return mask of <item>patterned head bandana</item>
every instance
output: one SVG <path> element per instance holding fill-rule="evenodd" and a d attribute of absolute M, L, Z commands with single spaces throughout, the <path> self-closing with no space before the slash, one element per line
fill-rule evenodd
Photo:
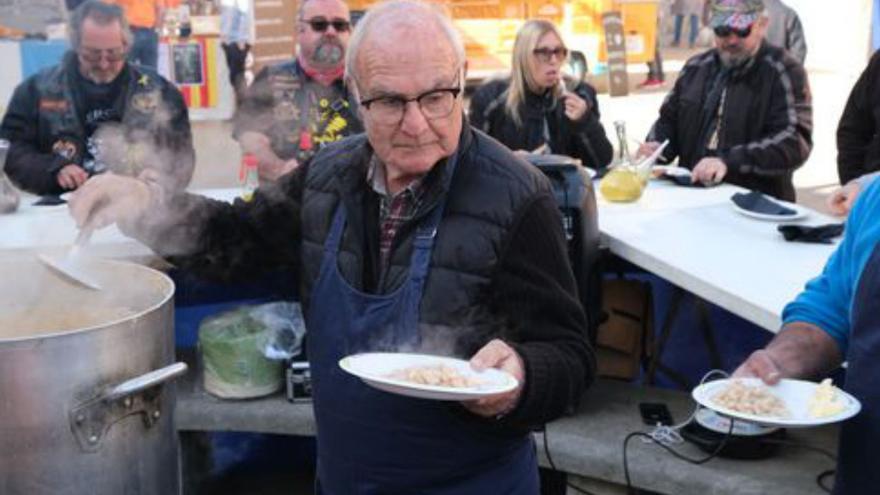
<path fill-rule="evenodd" d="M 724 26 L 736 29 L 743 29 L 753 24 L 765 9 L 763 0 L 712 0 L 711 9 L 711 16 L 709 24 L 712 28 Z"/>

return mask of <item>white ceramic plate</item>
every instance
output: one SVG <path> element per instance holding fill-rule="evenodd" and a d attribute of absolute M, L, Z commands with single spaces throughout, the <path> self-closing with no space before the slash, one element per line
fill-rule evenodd
<path fill-rule="evenodd" d="M 808 210 L 805 208 L 795 204 L 783 201 L 773 200 L 775 202 L 795 211 L 795 213 L 791 215 L 775 215 L 755 212 L 741 208 L 735 203 L 731 202 L 731 203 L 736 211 L 743 215 L 760 220 L 776 222 L 785 222 L 802 219 L 808 215 Z"/>
<path fill-rule="evenodd" d="M 467 361 L 453 358 L 421 354 L 399 353 L 363 353 L 345 357 L 339 361 L 339 366 L 347 372 L 360 378 L 369 385 L 384 391 L 417 398 L 454 401 L 472 400 L 507 392 L 517 387 L 519 381 L 510 374 L 496 369 L 488 369 L 481 372 L 475 372 Z M 458 373 L 479 380 L 480 384 L 473 387 L 449 387 L 424 385 L 388 377 L 394 371 L 417 366 L 433 366 L 442 364 L 455 369 Z"/>
<path fill-rule="evenodd" d="M 692 392 L 692 396 L 698 403 L 723 415 L 733 418 L 769 426 L 794 427 L 809 427 L 839 422 L 850 418 L 858 413 L 861 408 L 860 402 L 845 391 L 837 389 L 838 398 L 846 405 L 842 411 L 834 415 L 822 417 L 811 417 L 808 411 L 808 404 L 819 384 L 813 382 L 798 380 L 782 379 L 779 384 L 769 387 L 769 391 L 781 399 L 784 403 L 791 416 L 786 418 L 760 416 L 738 412 L 718 405 L 714 402 L 714 397 L 727 387 L 733 380 L 740 380 L 744 385 L 751 386 L 764 385 L 759 378 L 740 378 L 711 381 L 696 387 Z"/>

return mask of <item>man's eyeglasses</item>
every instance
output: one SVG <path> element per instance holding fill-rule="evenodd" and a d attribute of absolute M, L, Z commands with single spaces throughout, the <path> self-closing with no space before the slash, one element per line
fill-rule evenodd
<path fill-rule="evenodd" d="M 80 57 L 85 61 L 91 63 L 99 63 L 103 57 L 109 62 L 112 63 L 120 61 L 126 57 L 126 47 L 118 47 L 120 48 L 106 49 L 80 48 L 77 52 Z"/>
<path fill-rule="evenodd" d="M 751 34 L 752 30 L 752 24 L 744 28 L 734 28 L 727 26 L 718 26 L 713 28 L 714 33 L 717 37 L 721 38 L 725 38 L 733 34 L 740 38 L 747 38 Z"/>
<path fill-rule="evenodd" d="M 556 57 L 560 60 L 565 60 L 568 54 L 568 50 L 564 47 L 560 47 L 552 48 L 543 47 L 541 48 L 537 48 L 533 50 L 533 54 L 541 61 L 545 63 L 551 62 L 552 58 Z"/>
<path fill-rule="evenodd" d="M 308 23 L 313 31 L 322 33 L 326 31 L 330 25 L 332 26 L 336 32 L 348 32 L 352 26 L 348 20 L 338 18 L 331 20 L 321 17 L 316 17 L 303 22 Z"/>
<path fill-rule="evenodd" d="M 428 120 L 440 119 L 450 115 L 454 107 L 455 100 L 462 91 L 460 76 L 459 86 L 451 88 L 440 88 L 431 90 L 412 98 L 407 98 L 397 95 L 381 96 L 360 101 L 360 105 L 370 112 L 371 117 L 378 123 L 385 125 L 393 125 L 398 124 L 402 121 L 409 102 L 416 102 L 424 117 Z"/>

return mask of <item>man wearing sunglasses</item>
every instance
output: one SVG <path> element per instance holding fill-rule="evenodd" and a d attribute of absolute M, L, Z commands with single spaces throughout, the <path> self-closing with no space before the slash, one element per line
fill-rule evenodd
<path fill-rule="evenodd" d="M 803 66 L 783 49 L 766 43 L 764 38 L 768 23 L 767 14 L 762 0 L 715 0 L 711 7 L 711 25 L 715 34 L 715 47 L 690 59 L 682 71 L 673 89 L 661 107 L 659 116 L 640 151 L 643 156 L 653 151 L 667 138 L 670 142 L 662 158 L 670 162 L 677 157 L 680 165 L 692 170 L 694 182 L 710 185 L 725 181 L 782 199 L 795 201 L 795 191 L 791 176 L 806 160 L 812 148 L 812 108 L 808 80 Z"/>
<path fill-rule="evenodd" d="M 187 109 L 180 93 L 173 85 L 151 70 L 125 61 L 132 39 L 122 8 L 97 0 L 87 0 L 73 12 L 70 23 L 71 49 L 60 63 L 28 78 L 16 88 L 0 128 L 0 135 L 11 142 L 5 169 L 12 180 L 22 189 L 41 195 L 56 195 L 79 188 L 90 176 L 107 171 L 132 175 L 148 174 L 168 187 L 183 188 L 189 183 L 195 163 Z"/>
<path fill-rule="evenodd" d="M 257 75 L 253 84 L 246 92 L 236 116 L 234 133 L 244 152 L 256 155 L 261 182 L 271 182 L 308 160 L 324 145 L 362 131 L 362 126 L 355 110 L 356 104 L 350 97 L 343 82 L 343 62 L 351 29 L 349 9 L 342 0 L 306 0 L 300 4 L 297 35 L 298 51 L 295 60 L 266 68 Z"/>
<path fill-rule="evenodd" d="M 389 1 L 373 7 L 359 23 L 346 58 L 347 75 L 367 132 L 327 146 L 308 162 L 269 186 L 258 188 L 251 202 L 222 203 L 189 193 L 164 198 L 136 179 L 109 175 L 91 183 L 71 202 L 71 213 L 80 223 L 100 198 L 107 198 L 100 222 L 119 221 L 121 227 L 183 266 L 214 278 L 255 277 L 281 267 L 294 268 L 308 328 L 308 346 L 318 443 L 318 495 L 412 494 L 431 495 L 539 495 L 538 467 L 532 430 L 576 408 L 595 371 L 594 355 L 586 337 L 587 323 L 568 258 L 561 217 L 548 178 L 504 146 L 468 125 L 463 112 L 464 43 L 450 20 L 426 3 Z M 517 379 L 510 390 L 477 399 L 449 402 L 414 398 L 377 390 L 339 368 L 339 360 L 348 354 L 381 350 L 451 355 L 470 360 L 471 367 L 501 369 Z M 200 219 L 201 224 L 180 225 L 156 209 Z"/>

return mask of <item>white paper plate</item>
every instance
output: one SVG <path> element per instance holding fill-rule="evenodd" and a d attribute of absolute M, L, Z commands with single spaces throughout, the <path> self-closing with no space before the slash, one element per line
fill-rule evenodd
<path fill-rule="evenodd" d="M 802 219 L 808 215 L 808 210 L 805 208 L 795 204 L 783 201 L 773 200 L 774 202 L 791 209 L 795 211 L 795 213 L 791 215 L 775 215 L 755 212 L 741 208 L 735 203 L 731 203 L 736 211 L 743 215 L 760 220 L 776 222 L 784 222 Z"/>
<path fill-rule="evenodd" d="M 840 413 L 829 416 L 816 418 L 809 415 L 808 406 L 810 400 L 819 384 L 812 382 L 799 380 L 783 379 L 776 385 L 768 387 L 769 391 L 781 399 L 792 416 L 785 418 L 779 418 L 753 415 L 734 411 L 716 404 L 713 398 L 734 381 L 738 380 L 748 386 L 764 385 L 759 378 L 740 378 L 738 379 L 726 379 L 708 382 L 696 387 L 692 392 L 692 396 L 698 403 L 723 415 L 733 418 L 769 426 L 794 427 L 807 427 L 835 423 L 848 419 L 857 414 L 861 408 L 860 402 L 845 391 L 837 389 L 838 397 L 844 402 L 845 407 Z"/>
<path fill-rule="evenodd" d="M 518 386 L 518 380 L 508 373 L 497 369 L 489 369 L 479 372 L 473 370 L 468 361 L 453 358 L 421 354 L 399 353 L 363 353 L 345 357 L 339 361 L 339 366 L 347 372 L 360 378 L 369 385 L 384 391 L 407 396 L 428 399 L 453 401 L 472 400 L 503 393 L 513 390 Z M 442 364 L 451 367 L 463 375 L 480 380 L 480 385 L 466 388 L 434 386 L 418 384 L 388 377 L 393 371 L 416 366 L 430 366 Z"/>

